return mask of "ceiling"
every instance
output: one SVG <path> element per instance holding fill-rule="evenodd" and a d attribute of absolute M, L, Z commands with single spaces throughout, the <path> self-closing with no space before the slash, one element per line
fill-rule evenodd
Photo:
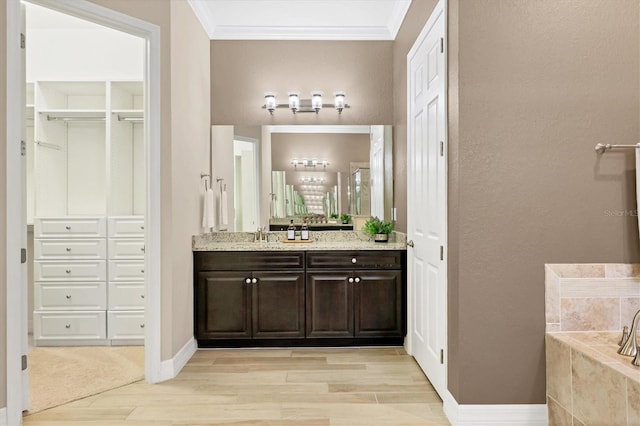
<path fill-rule="evenodd" d="M 192 8 L 211 39 L 216 40 L 394 40 L 412 0 L 188 0 Z"/>

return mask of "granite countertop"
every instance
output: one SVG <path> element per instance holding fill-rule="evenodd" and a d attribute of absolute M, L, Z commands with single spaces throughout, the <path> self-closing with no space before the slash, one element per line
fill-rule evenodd
<path fill-rule="evenodd" d="M 360 231 L 319 231 L 310 233 L 310 242 L 286 242 L 286 232 L 276 231 L 265 232 L 268 241 L 255 242 L 255 233 L 241 232 L 215 232 L 192 236 L 192 251 L 307 251 L 340 250 L 406 250 L 406 234 L 395 232 L 391 234 L 388 243 L 374 243 L 372 237 Z"/>

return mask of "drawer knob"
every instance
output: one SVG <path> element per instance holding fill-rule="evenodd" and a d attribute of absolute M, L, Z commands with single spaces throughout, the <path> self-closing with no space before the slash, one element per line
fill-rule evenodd
<path fill-rule="evenodd" d="M 251 280 L 252 284 L 255 284 L 259 281 L 255 278 L 254 278 Z"/>
<path fill-rule="evenodd" d="M 142 300 L 143 299 L 145 298 L 145 297 L 144 293 L 143 295 L 140 296 Z"/>
<path fill-rule="evenodd" d="M 246 278 L 245 281 L 246 284 L 250 284 L 251 282 L 251 278 Z"/>
<path fill-rule="evenodd" d="M 70 268 L 69 270 L 68 268 L 65 272 L 68 274 L 72 273 L 71 272 Z"/>
<path fill-rule="evenodd" d="M 66 230 L 71 230 L 71 226 L 68 225 L 66 226 L 65 227 Z"/>
<path fill-rule="evenodd" d="M 71 248 L 69 247 L 67 247 L 66 250 L 67 252 L 71 252 Z"/>
<path fill-rule="evenodd" d="M 355 257 L 351 259 L 352 264 L 354 264 L 358 261 L 357 260 Z"/>
<path fill-rule="evenodd" d="M 146 248 L 142 247 L 139 249 L 143 252 L 145 252 L 145 249 Z"/>
<path fill-rule="evenodd" d="M 70 324 L 66 324 L 65 327 L 65 328 L 70 329 L 71 327 L 71 325 Z"/>
<path fill-rule="evenodd" d="M 142 324 L 141 323 L 140 328 L 144 328 L 145 326 L 146 325 Z"/>
<path fill-rule="evenodd" d="M 144 269 L 143 270 L 142 268 L 141 273 L 144 273 Z"/>
<path fill-rule="evenodd" d="M 354 281 L 354 280 L 351 276 L 348 280 L 349 283 L 353 283 Z"/>
<path fill-rule="evenodd" d="M 66 299 L 71 299 L 71 295 L 66 295 Z"/>
<path fill-rule="evenodd" d="M 361 281 L 360 277 L 356 277 L 355 280 L 356 283 L 359 283 Z"/>
<path fill-rule="evenodd" d="M 144 230 L 144 226 L 140 226 L 140 229 L 143 230 Z"/>

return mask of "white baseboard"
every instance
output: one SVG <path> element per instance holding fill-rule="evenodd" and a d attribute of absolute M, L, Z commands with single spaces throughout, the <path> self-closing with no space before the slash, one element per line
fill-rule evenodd
<path fill-rule="evenodd" d="M 8 424 L 7 412 L 7 408 L 5 406 L 4 408 L 0 408 L 0 426 L 7 426 Z"/>
<path fill-rule="evenodd" d="M 161 361 L 159 382 L 169 380 L 175 378 L 181 370 L 195 353 L 197 349 L 197 341 L 192 337 L 178 352 L 174 357 L 168 360 Z"/>
<path fill-rule="evenodd" d="M 459 404 L 447 390 L 443 398 L 443 406 L 445 414 L 453 426 L 494 426 L 498 425 L 511 426 L 548 426 L 548 416 L 546 404 L 513 404 L 491 405 L 477 404 L 479 405 L 463 404 Z"/>

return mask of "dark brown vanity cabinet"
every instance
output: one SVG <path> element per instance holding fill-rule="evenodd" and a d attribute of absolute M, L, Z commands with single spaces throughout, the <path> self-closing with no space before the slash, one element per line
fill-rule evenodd
<path fill-rule="evenodd" d="M 194 305 L 195 337 L 201 343 L 211 339 L 229 340 L 230 345 L 245 345 L 249 339 L 300 339 L 305 337 L 305 299 L 304 252 L 194 252 L 195 306 Z"/>
<path fill-rule="evenodd" d="M 317 252 L 307 252 L 307 267 L 306 324 L 307 338 L 352 337 L 356 339 L 365 338 L 403 338 L 406 332 L 405 303 L 404 252 L 396 251 L 353 251 Z"/>
<path fill-rule="evenodd" d="M 389 250 L 367 251 L 309 251 L 305 252 L 273 251 L 241 252 L 194 251 L 194 306 L 195 334 L 199 347 L 281 346 L 329 346 L 403 344 L 406 331 L 406 252 Z"/>

